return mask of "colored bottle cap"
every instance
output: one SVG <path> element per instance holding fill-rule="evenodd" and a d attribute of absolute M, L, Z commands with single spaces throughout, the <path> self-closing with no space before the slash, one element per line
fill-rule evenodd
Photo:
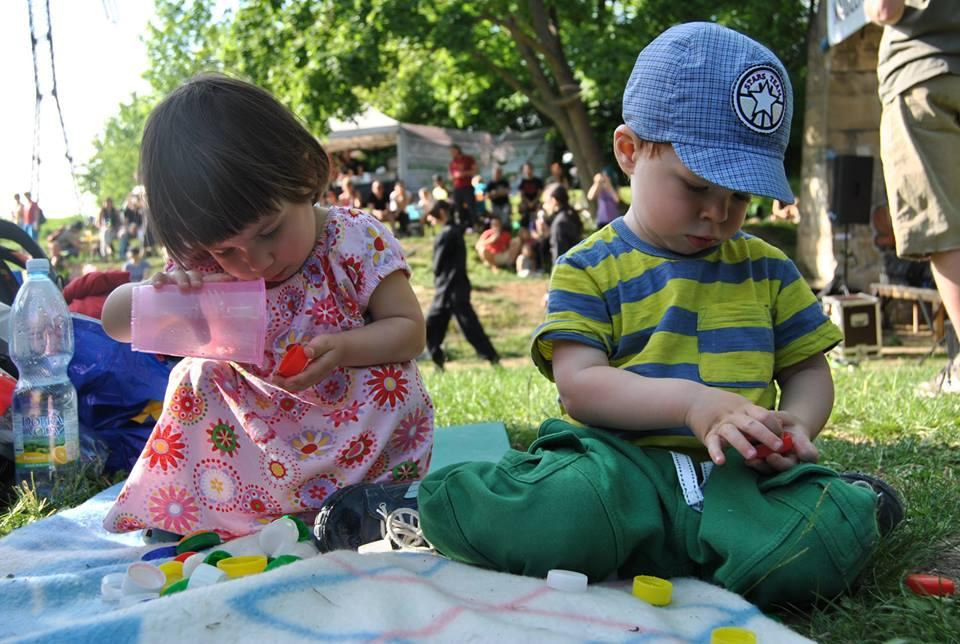
<path fill-rule="evenodd" d="M 276 372 L 285 379 L 296 375 L 302 372 L 305 368 L 309 361 L 301 344 L 294 344 L 289 346 Z"/>
<path fill-rule="evenodd" d="M 712 630 L 710 644 L 756 644 L 757 640 L 756 635 L 751 631 L 747 629 L 736 627 L 720 627 Z"/>
<path fill-rule="evenodd" d="M 559 569 L 553 569 L 548 571 L 547 580 L 547 585 L 552 588 L 567 592 L 582 592 L 587 589 L 588 579 L 586 575 L 578 572 Z"/>
<path fill-rule="evenodd" d="M 166 576 L 156 565 L 146 562 L 135 562 L 130 565 L 122 583 L 122 589 L 124 594 L 156 593 L 161 589 L 166 582 Z"/>
<path fill-rule="evenodd" d="M 952 579 L 938 575 L 926 574 L 911 574 L 906 577 L 905 582 L 912 592 L 918 595 L 925 596 L 946 596 L 953 595 L 956 591 L 956 584 Z"/>
<path fill-rule="evenodd" d="M 231 578 L 236 578 L 259 573 L 265 570 L 267 563 L 266 556 L 262 555 L 249 555 L 247 556 L 231 557 L 218 562 L 217 567 Z"/>
<path fill-rule="evenodd" d="M 227 559 L 233 556 L 232 554 L 224 550 L 216 550 L 207 555 L 202 562 L 211 565 L 216 566 L 218 562 L 222 560 Z"/>
<path fill-rule="evenodd" d="M 780 449 L 775 452 L 784 455 L 791 453 L 794 449 L 792 434 L 788 432 L 784 432 L 781 437 L 782 444 Z M 757 454 L 755 458 L 760 459 L 765 459 L 774 453 L 774 450 L 763 444 L 756 444 L 755 447 Z"/>
<path fill-rule="evenodd" d="M 160 595 L 164 596 L 177 593 L 186 590 L 191 580 L 187 578 L 183 578 L 168 584 L 161 590 Z"/>
<path fill-rule="evenodd" d="M 196 553 L 192 551 L 188 551 L 179 554 L 173 559 L 176 561 L 185 562 L 188 558 Z"/>
<path fill-rule="evenodd" d="M 300 542 L 295 542 L 275 553 L 274 556 L 279 557 L 283 555 L 292 555 L 302 559 L 308 559 L 317 556 L 319 552 L 315 544 L 311 541 L 302 541 Z"/>
<path fill-rule="evenodd" d="M 183 577 L 183 562 L 172 560 L 158 565 L 158 568 L 164 573 L 167 583 Z"/>
<path fill-rule="evenodd" d="M 300 557 L 292 555 L 282 555 L 269 561 L 265 569 L 267 571 L 269 571 L 286 565 L 301 560 Z"/>
<path fill-rule="evenodd" d="M 664 579 L 654 576 L 640 575 L 634 577 L 632 591 L 634 596 L 655 606 L 665 606 L 670 604 L 672 600 L 672 583 Z"/>
<path fill-rule="evenodd" d="M 163 547 L 154 549 L 147 552 L 141 557 L 141 561 L 151 561 L 159 559 L 163 559 L 177 556 L 177 550 L 176 546 L 165 546 Z"/>
<path fill-rule="evenodd" d="M 312 538 L 311 530 L 303 520 L 293 515 L 283 515 L 283 518 L 290 519 L 297 525 L 299 537 L 298 541 L 306 541 Z"/>
<path fill-rule="evenodd" d="M 201 531 L 185 535 L 176 546 L 177 555 L 190 551 L 198 552 L 221 544 L 222 540 L 217 533 L 209 531 Z"/>
<path fill-rule="evenodd" d="M 205 555 L 202 553 L 194 553 L 187 558 L 183 563 L 183 571 L 182 573 L 184 577 L 188 577 L 192 576 L 192 572 L 200 565 L 204 563 Z"/>

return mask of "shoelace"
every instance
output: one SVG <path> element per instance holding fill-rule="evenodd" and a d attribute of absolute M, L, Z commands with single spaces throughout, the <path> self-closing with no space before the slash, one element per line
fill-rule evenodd
<path fill-rule="evenodd" d="M 381 503 L 377 509 L 377 513 L 381 518 L 381 537 L 391 543 L 396 549 L 410 551 L 434 551 L 433 547 L 425 537 L 420 527 L 418 511 L 408 508 L 399 508 L 388 513 L 385 503 Z"/>

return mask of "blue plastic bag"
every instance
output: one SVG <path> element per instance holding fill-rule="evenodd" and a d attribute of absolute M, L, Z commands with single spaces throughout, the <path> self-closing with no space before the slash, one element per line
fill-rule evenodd
<path fill-rule="evenodd" d="M 153 354 L 133 352 L 129 344 L 117 342 L 105 334 L 100 321 L 84 316 L 74 315 L 75 352 L 68 369 L 69 376 L 77 391 L 80 430 L 108 449 L 104 468 L 108 473 L 121 469 L 130 470 L 140 455 L 156 420 L 148 417 L 143 423 L 134 422 L 133 418 L 140 415 L 150 402 L 163 400 L 170 372 L 175 362 L 168 359 L 162 360 Z"/>

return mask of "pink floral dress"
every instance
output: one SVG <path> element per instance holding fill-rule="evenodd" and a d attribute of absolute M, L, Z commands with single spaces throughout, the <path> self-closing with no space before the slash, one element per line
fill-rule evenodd
<path fill-rule="evenodd" d="M 267 382 L 289 345 L 323 333 L 337 332 L 362 326 L 370 295 L 384 278 L 398 269 L 410 274 L 396 239 L 375 219 L 358 210 L 335 207 L 329 211 L 324 234 L 298 275 L 267 291 L 268 329 L 262 366 L 185 357 L 171 373 L 163 411 L 139 459 L 104 522 L 106 530 L 121 532 L 153 527 L 180 534 L 198 530 L 215 530 L 226 537 L 248 534 L 282 514 L 315 511 L 335 489 L 358 482 L 417 479 L 426 473 L 432 449 L 433 407 L 414 361 L 360 368 L 338 368 L 314 387 L 293 394 Z"/>

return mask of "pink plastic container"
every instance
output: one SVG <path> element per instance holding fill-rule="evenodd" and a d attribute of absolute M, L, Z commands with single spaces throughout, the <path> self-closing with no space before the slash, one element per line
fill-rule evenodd
<path fill-rule="evenodd" d="M 208 282 L 198 289 L 183 291 L 176 285 L 165 285 L 158 288 L 151 285 L 142 285 L 133 288 L 132 305 L 132 349 L 136 351 L 227 360 L 258 365 L 262 364 L 267 321 L 265 285 L 263 279 L 251 281 Z"/>

